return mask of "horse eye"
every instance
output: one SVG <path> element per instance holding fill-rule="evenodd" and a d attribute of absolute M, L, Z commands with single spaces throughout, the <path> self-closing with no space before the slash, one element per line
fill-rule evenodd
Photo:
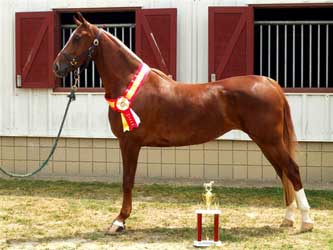
<path fill-rule="evenodd" d="M 74 41 L 79 41 L 80 39 L 81 38 L 77 35 L 76 35 L 73 37 Z"/>

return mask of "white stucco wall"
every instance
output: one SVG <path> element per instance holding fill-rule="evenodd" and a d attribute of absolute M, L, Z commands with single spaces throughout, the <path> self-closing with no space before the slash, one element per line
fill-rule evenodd
<path fill-rule="evenodd" d="M 67 100 L 66 93 L 55 93 L 51 90 L 33 89 L 16 89 L 15 84 L 15 12 L 44 11 L 49 11 L 53 8 L 81 8 L 141 6 L 145 8 L 177 8 L 178 15 L 177 53 L 177 72 L 178 80 L 189 82 L 207 82 L 208 68 L 208 6 L 241 6 L 249 4 L 278 3 L 291 3 L 291 1 L 234 0 L 215 1 L 211 0 L 132 0 L 115 0 L 111 1 L 103 0 L 82 0 L 78 1 L 62 0 L 0 0 L 0 32 L 1 36 L 0 47 L 0 136 L 55 136 L 60 123 Z M 288 94 L 297 135 L 299 140 L 316 141 L 331 141 L 333 126 L 333 94 Z M 107 119 L 107 106 L 102 93 L 78 93 L 77 101 L 72 104 L 65 127 L 63 135 L 70 137 L 82 137 L 107 138 L 112 136 Z M 237 131 L 226 134 L 223 138 L 234 139 L 248 139 L 246 135 Z M 318 3 L 319 1 L 292 1 L 293 3 Z M 320 1 L 329 3 L 333 3 L 333 1 Z"/>

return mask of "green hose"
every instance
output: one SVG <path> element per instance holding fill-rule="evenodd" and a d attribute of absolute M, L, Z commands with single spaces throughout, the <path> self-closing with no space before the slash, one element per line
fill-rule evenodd
<path fill-rule="evenodd" d="M 56 138 L 54 142 L 51 150 L 47 158 L 37 169 L 30 173 L 24 174 L 18 174 L 12 173 L 7 171 L 1 167 L 0 166 L 0 171 L 6 175 L 10 177 L 14 177 L 21 178 L 30 177 L 36 174 L 41 171 L 44 167 L 46 167 L 50 159 L 54 153 L 56 149 L 58 143 L 63 127 L 68 111 L 70 105 L 73 100 L 75 101 L 75 90 L 76 89 L 72 88 L 70 94 L 68 95 L 69 99 L 67 104 L 62 122 Z"/>

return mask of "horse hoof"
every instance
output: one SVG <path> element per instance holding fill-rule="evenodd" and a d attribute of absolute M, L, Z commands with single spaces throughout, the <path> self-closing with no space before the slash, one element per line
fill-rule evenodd
<path fill-rule="evenodd" d="M 122 222 L 116 221 L 115 221 L 110 225 L 111 226 L 107 228 L 105 234 L 108 235 L 116 235 L 125 233 L 126 229 L 125 230 L 125 226 Z"/>
<path fill-rule="evenodd" d="M 312 223 L 302 222 L 301 228 L 300 231 L 301 233 L 308 232 L 312 231 L 314 227 L 314 223 Z"/>
<path fill-rule="evenodd" d="M 294 221 L 284 218 L 284 219 L 280 225 L 280 227 L 293 227 L 294 225 Z"/>

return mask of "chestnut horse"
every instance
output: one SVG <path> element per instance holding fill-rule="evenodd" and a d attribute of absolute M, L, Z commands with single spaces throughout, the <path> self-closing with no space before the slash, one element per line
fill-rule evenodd
<path fill-rule="evenodd" d="M 297 203 L 302 215 L 301 231 L 310 231 L 313 227 L 313 222 L 309 214 L 309 205 L 302 184 L 298 166 L 294 159 L 294 150 L 296 141 L 289 106 L 285 96 L 278 83 L 267 77 L 253 75 L 234 77 L 214 82 L 201 84 L 187 84 L 174 81 L 158 70 L 149 68 L 147 74 L 143 79 L 144 83 L 131 103 L 119 103 L 131 108 L 141 120 L 140 126 L 124 133 L 123 126 L 123 118 L 119 110 L 109 107 L 109 120 L 113 134 L 118 138 L 123 161 L 123 203 L 119 214 L 107 230 L 107 234 L 115 234 L 125 231 L 125 221 L 130 215 L 132 208 L 132 193 L 140 148 L 144 146 L 180 146 L 204 143 L 214 139 L 233 129 L 241 130 L 248 134 L 259 147 L 275 169 L 283 184 L 286 204 L 286 214 L 281 225 L 285 227 L 294 226 L 294 210 Z M 120 41 L 115 37 L 85 20 L 79 12 L 78 17 L 73 19 L 78 26 L 63 49 L 59 53 L 54 62 L 54 73 L 59 77 L 63 77 L 80 66 L 94 60 L 104 85 L 106 98 L 117 98 L 123 96 L 125 91 L 136 76 L 143 62 Z"/>

